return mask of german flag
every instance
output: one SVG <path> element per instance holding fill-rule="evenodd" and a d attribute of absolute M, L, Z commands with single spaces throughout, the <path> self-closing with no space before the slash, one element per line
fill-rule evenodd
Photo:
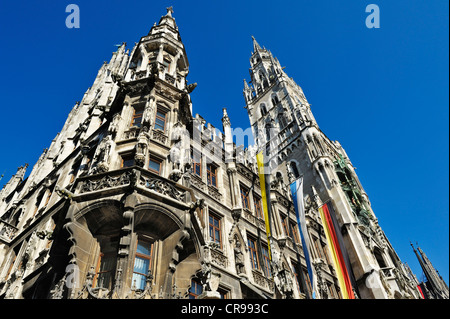
<path fill-rule="evenodd" d="M 319 211 L 330 251 L 336 272 L 343 299 L 356 299 L 352 289 L 353 275 L 349 262 L 348 257 L 336 219 L 335 219 L 333 207 L 330 203 L 326 203 L 319 208 Z"/>

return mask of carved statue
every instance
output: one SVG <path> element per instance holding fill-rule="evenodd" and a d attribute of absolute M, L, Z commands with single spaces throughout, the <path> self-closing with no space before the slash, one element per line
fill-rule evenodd
<path fill-rule="evenodd" d="M 150 129 L 146 126 L 143 126 L 139 133 L 137 139 L 135 157 L 135 161 L 137 165 L 141 167 L 145 165 L 146 152 L 147 152 L 149 136 L 148 130 Z"/>
<path fill-rule="evenodd" d="M 109 165 L 111 145 L 111 137 L 108 135 L 103 138 L 98 148 L 96 159 L 97 164 L 96 169 L 99 173 L 105 172 L 109 170 Z"/>
<path fill-rule="evenodd" d="M 244 273 L 245 273 L 244 264 L 244 258 L 241 247 L 241 243 L 239 239 L 236 236 L 235 238 L 235 242 L 234 255 L 235 259 L 236 271 L 238 275 Z"/>
<path fill-rule="evenodd" d="M 152 96 L 151 98 L 150 96 L 149 102 L 147 106 L 144 111 L 143 116 L 142 123 L 145 125 L 149 125 L 147 126 L 152 127 L 152 117 L 154 113 L 156 106 L 155 98 Z"/>

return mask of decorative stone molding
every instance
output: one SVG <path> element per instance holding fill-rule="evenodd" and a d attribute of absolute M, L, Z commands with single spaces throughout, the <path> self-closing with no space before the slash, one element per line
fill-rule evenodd
<path fill-rule="evenodd" d="M 226 268 L 228 263 L 228 259 L 220 250 L 212 249 L 211 250 L 211 261 L 218 266 L 224 268 Z"/>
<path fill-rule="evenodd" d="M 9 241 L 13 239 L 17 233 L 18 229 L 15 227 L 9 224 L 4 221 L 0 220 L 0 238 L 9 242 Z"/>
<path fill-rule="evenodd" d="M 160 194 L 167 196 L 176 200 L 184 202 L 186 198 L 186 192 L 179 191 L 176 187 L 170 184 L 170 182 L 162 180 L 163 179 L 152 177 L 148 178 L 141 175 L 139 183 L 142 187 L 143 186 Z"/>
<path fill-rule="evenodd" d="M 191 173 L 190 176 L 191 177 L 190 181 L 191 185 L 203 191 L 206 191 L 206 184 L 202 181 L 200 177 L 199 177 L 195 174 Z"/>
<path fill-rule="evenodd" d="M 223 200 L 222 199 L 222 195 L 216 187 L 212 186 L 208 186 L 208 194 L 214 198 L 215 199 L 219 201 Z"/>
<path fill-rule="evenodd" d="M 253 279 L 254 283 L 262 288 L 271 292 L 272 294 L 274 291 L 275 285 L 273 281 L 269 279 L 264 276 L 258 271 L 253 269 L 252 271 Z"/>
<path fill-rule="evenodd" d="M 168 138 L 163 131 L 156 129 L 157 130 L 153 129 L 152 132 L 151 139 L 152 139 L 162 144 L 166 145 Z"/>
<path fill-rule="evenodd" d="M 131 184 L 131 178 L 132 172 L 128 171 L 123 173 L 118 176 L 113 177 L 109 175 L 104 176 L 99 179 L 94 178 L 85 180 L 81 182 L 80 193 L 84 193 L 98 191 L 105 189 L 110 188 Z"/>

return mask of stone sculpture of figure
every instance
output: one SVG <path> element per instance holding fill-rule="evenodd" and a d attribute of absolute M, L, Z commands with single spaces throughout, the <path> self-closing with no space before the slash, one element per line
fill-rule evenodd
<path fill-rule="evenodd" d="M 106 172 L 109 168 L 108 164 L 109 164 L 110 157 L 111 143 L 111 137 L 108 135 L 102 139 L 98 148 L 99 150 L 96 157 L 97 165 L 97 169 L 99 173 Z"/>
<path fill-rule="evenodd" d="M 234 253 L 235 259 L 236 271 L 238 275 L 244 273 L 245 273 L 244 264 L 244 258 L 241 247 L 241 243 L 237 237 L 235 237 L 235 244 Z"/>
<path fill-rule="evenodd" d="M 155 98 L 151 96 L 148 104 L 143 113 L 143 117 L 142 122 L 144 125 L 149 125 L 147 126 L 152 127 L 152 116 L 154 112 L 155 108 Z"/>
<path fill-rule="evenodd" d="M 147 126 L 143 126 L 137 138 L 136 148 L 135 159 L 136 164 L 140 166 L 144 166 L 145 163 L 146 153 L 148 145 L 148 140 L 149 136 L 148 131 L 149 130 Z"/>
<path fill-rule="evenodd" d="M 182 161 L 182 156 L 181 151 L 182 153 L 181 143 L 182 145 L 181 139 L 174 144 L 170 150 L 170 160 L 172 164 L 172 169 L 177 169 L 178 171 L 181 167 Z"/>
<path fill-rule="evenodd" d="M 121 117 L 119 113 L 116 113 L 113 117 L 113 118 L 109 127 L 108 133 L 114 135 L 117 133 L 120 120 Z"/>

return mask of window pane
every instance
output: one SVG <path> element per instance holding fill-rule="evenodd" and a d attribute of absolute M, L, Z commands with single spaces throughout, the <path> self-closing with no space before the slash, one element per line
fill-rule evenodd
<path fill-rule="evenodd" d="M 215 232 L 215 242 L 220 243 L 220 239 L 219 241 L 220 235 L 219 230 L 216 229 Z"/>
<path fill-rule="evenodd" d="M 140 241 L 138 241 L 137 252 L 138 253 L 150 256 L 151 248 L 151 244 L 146 242 Z"/>
<path fill-rule="evenodd" d="M 145 288 L 146 282 L 146 278 L 144 275 L 133 273 L 132 281 L 132 285 L 134 285 L 136 289 L 139 289 L 144 290 Z"/>
<path fill-rule="evenodd" d="M 150 169 L 159 173 L 160 171 L 160 167 L 161 163 L 154 160 L 150 160 L 149 163 L 149 167 Z"/>
<path fill-rule="evenodd" d="M 149 267 L 150 261 L 149 259 L 145 259 L 140 257 L 136 257 L 135 259 L 134 268 L 134 272 L 135 272 L 146 275 L 148 274 Z"/>
<path fill-rule="evenodd" d="M 163 129 L 165 124 L 166 123 L 162 120 L 158 118 L 156 118 L 155 125 L 156 129 L 157 128 Z"/>
<path fill-rule="evenodd" d="M 165 113 L 163 113 L 159 111 L 158 110 L 156 114 L 157 116 L 158 117 L 165 119 Z"/>
<path fill-rule="evenodd" d="M 121 166 L 125 167 L 129 167 L 134 166 L 134 158 L 130 157 L 127 157 L 123 159 L 123 165 Z"/>

